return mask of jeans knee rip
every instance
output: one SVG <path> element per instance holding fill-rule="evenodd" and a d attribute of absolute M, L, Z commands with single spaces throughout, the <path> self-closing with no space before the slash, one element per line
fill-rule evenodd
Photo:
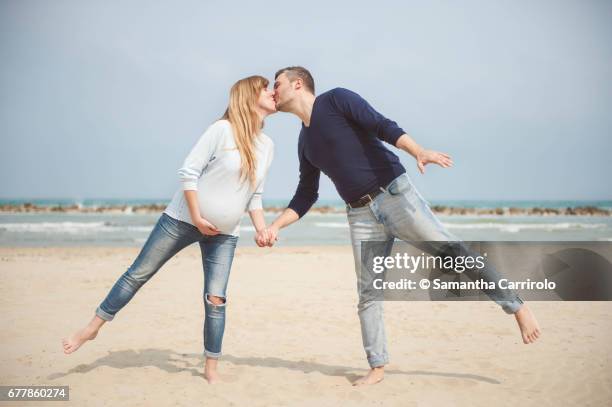
<path fill-rule="evenodd" d="M 207 293 L 205 295 L 205 300 L 207 304 L 212 306 L 215 307 L 225 307 L 227 301 L 225 297 L 214 295 Z M 210 300 L 210 297 L 215 297 L 222 300 L 222 303 L 218 304 L 216 304 Z"/>

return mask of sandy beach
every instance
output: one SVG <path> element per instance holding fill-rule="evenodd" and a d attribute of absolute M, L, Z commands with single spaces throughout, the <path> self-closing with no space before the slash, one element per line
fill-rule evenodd
<path fill-rule="evenodd" d="M 100 333 L 73 355 L 63 355 L 61 339 L 89 321 L 97 305 L 139 252 L 139 248 L 0 248 L 0 293 L 3 324 L 0 334 L 0 385 L 69 385 L 70 401 L 53 405 L 98 406 L 106 405 L 155 406 L 177 405 L 294 406 L 310 405 L 485 406 L 497 405 L 546 406 L 604 406 L 612 403 L 612 302 L 539 302 L 530 304 L 544 331 L 539 343 L 523 346 L 515 321 L 491 302 L 387 302 L 385 312 L 391 360 L 385 380 L 376 386 L 355 388 L 350 384 L 367 370 L 356 311 L 357 296 L 350 246 L 238 248 L 228 290 L 228 314 L 220 370 L 225 382 L 211 387 L 202 377 L 203 274 L 198 246 L 191 246 L 170 261 Z M 33 405 L 26 401 L 0 404 Z"/>

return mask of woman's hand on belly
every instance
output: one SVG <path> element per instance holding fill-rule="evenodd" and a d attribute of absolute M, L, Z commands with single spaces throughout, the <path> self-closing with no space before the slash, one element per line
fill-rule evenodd
<path fill-rule="evenodd" d="M 201 217 L 193 223 L 195 224 L 195 225 L 202 234 L 207 235 L 216 235 L 220 233 L 220 230 L 218 229 L 211 223 L 205 219 Z"/>

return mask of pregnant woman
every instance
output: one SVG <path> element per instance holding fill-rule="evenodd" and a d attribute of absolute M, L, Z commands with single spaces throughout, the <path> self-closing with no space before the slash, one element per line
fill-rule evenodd
<path fill-rule="evenodd" d="M 220 356 L 225 323 L 226 290 L 242 217 L 247 210 L 255 228 L 258 232 L 266 229 L 261 198 L 265 178 L 273 156 L 273 141 L 261 131 L 264 118 L 276 111 L 272 90 L 268 89 L 269 81 L 260 76 L 251 76 L 235 83 L 231 89 L 229 104 L 223 117 L 207 129 L 188 155 L 179 173 L 182 184 L 157 222 L 140 253 L 133 263 L 118 280 L 100 305 L 88 325 L 63 340 L 64 353 L 69 354 L 77 350 L 84 342 L 94 339 L 106 321 L 111 321 L 136 293 L 167 261 L 184 248 L 196 242 L 200 245 L 204 274 L 204 301 L 205 313 L 204 330 L 205 377 L 210 384 L 218 380 L 217 360 Z"/>

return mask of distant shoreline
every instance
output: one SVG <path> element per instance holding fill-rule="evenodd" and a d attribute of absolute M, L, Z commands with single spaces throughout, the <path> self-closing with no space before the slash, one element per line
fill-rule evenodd
<path fill-rule="evenodd" d="M 511 207 L 481 208 L 438 205 L 431 205 L 432 211 L 438 215 L 457 216 L 478 216 L 485 215 L 508 216 L 612 216 L 612 210 L 595 206 L 570 206 L 562 208 L 540 207 Z M 84 206 L 76 204 L 62 205 L 39 205 L 26 202 L 18 204 L 0 204 L 0 213 L 103 213 L 126 214 L 135 213 L 140 214 L 159 213 L 165 209 L 166 204 L 116 205 Z M 336 206 L 324 205 L 311 208 L 310 212 L 325 214 L 340 214 L 345 213 L 344 209 Z M 285 206 L 266 206 L 265 211 L 271 213 L 277 213 L 283 211 Z"/>

